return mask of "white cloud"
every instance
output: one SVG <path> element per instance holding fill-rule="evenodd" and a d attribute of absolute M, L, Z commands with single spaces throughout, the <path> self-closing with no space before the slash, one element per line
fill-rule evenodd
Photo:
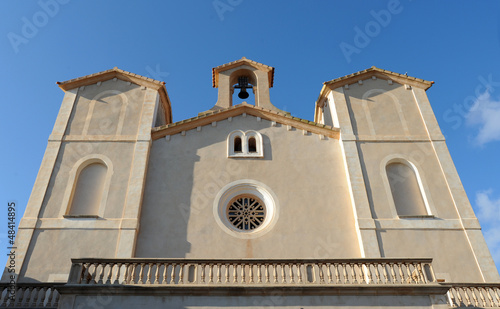
<path fill-rule="evenodd" d="M 478 97 L 466 116 L 466 123 L 471 126 L 479 126 L 479 131 L 474 140 L 480 145 L 493 141 L 500 140 L 500 101 L 496 101 L 491 97 L 490 92 L 487 90 Z"/>
<path fill-rule="evenodd" d="M 500 198 L 497 199 L 491 198 L 492 190 L 488 190 L 484 191 L 476 192 L 476 214 L 481 224 L 487 245 L 497 265 L 500 266 L 500 228 L 499 224 L 500 222 Z"/>

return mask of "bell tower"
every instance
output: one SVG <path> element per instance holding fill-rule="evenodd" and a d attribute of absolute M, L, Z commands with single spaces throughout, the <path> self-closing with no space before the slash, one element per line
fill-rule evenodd
<path fill-rule="evenodd" d="M 274 68 L 251 60 L 243 57 L 241 59 L 225 64 L 216 67 L 212 69 L 213 88 L 218 88 L 218 99 L 216 105 L 207 111 L 200 114 L 227 108 L 233 106 L 233 96 L 235 89 L 239 89 L 238 98 L 245 99 L 249 97 L 248 91 L 252 90 L 255 97 L 255 106 L 261 107 L 267 109 L 285 113 L 273 105 L 270 101 L 269 89 L 273 87 L 274 73 Z"/>

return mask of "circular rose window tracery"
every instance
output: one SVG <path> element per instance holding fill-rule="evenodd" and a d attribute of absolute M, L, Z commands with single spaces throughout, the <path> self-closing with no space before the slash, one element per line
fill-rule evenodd
<path fill-rule="evenodd" d="M 261 226 L 265 219 L 266 215 L 266 208 L 261 200 L 255 197 L 249 196 L 238 196 L 231 201 L 228 206 L 226 212 L 227 218 L 232 225 L 236 228 L 243 231 L 250 231 L 255 229 Z"/>

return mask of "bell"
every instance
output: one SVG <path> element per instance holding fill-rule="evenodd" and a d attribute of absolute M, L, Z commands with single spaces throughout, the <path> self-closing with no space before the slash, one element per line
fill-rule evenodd
<path fill-rule="evenodd" d="M 249 95 L 245 88 L 241 88 L 240 93 L 239 91 L 238 97 L 241 99 L 245 99 L 249 97 Z"/>
<path fill-rule="evenodd" d="M 246 92 L 246 88 L 253 88 L 253 86 L 248 83 L 248 77 L 244 76 L 240 76 L 238 79 L 238 83 L 234 88 L 238 89 L 239 87 L 240 91 L 238 97 L 241 99 L 245 99 L 249 97 L 249 95 L 247 91 Z"/>

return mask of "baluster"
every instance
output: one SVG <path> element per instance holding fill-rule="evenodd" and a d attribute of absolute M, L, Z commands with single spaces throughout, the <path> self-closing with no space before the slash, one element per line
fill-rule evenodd
<path fill-rule="evenodd" d="M 397 278 L 395 270 L 396 265 L 394 264 L 396 263 L 390 263 L 389 266 L 390 264 L 391 276 L 391 283 L 397 283 Z"/>
<path fill-rule="evenodd" d="M 253 272 L 253 264 L 249 264 L 249 275 L 250 283 L 254 283 Z"/>
<path fill-rule="evenodd" d="M 403 272 L 401 263 L 398 262 L 397 264 L 399 272 L 401 282 L 399 283 L 404 284 L 405 280 L 404 276 L 404 272 Z"/>
<path fill-rule="evenodd" d="M 157 262 L 157 263 L 153 264 L 155 265 L 155 279 L 153 283 L 154 284 L 159 284 L 160 270 L 161 264 Z"/>
<path fill-rule="evenodd" d="M 238 282 L 237 277 L 237 265 L 239 264 L 235 263 L 233 265 L 233 282 L 236 283 Z"/>
<path fill-rule="evenodd" d="M 298 280 L 298 284 L 303 283 L 302 274 L 302 265 L 299 263 L 297 264 L 296 265 Z"/>
<path fill-rule="evenodd" d="M 338 284 L 340 284 L 341 283 L 339 269 L 337 268 L 341 267 L 341 265 L 337 263 L 334 263 L 335 272 L 336 282 Z"/>
<path fill-rule="evenodd" d="M 447 294 L 449 301 L 449 307 L 458 307 L 458 305 L 457 305 L 454 293 L 454 288 L 450 288 L 450 289 Z"/>
<path fill-rule="evenodd" d="M 285 271 L 285 267 L 284 265 L 286 264 L 282 263 L 281 266 L 281 267 L 282 283 L 286 283 Z"/>
<path fill-rule="evenodd" d="M 474 302 L 474 306 L 478 307 L 479 306 L 479 302 L 476 295 L 475 290 L 474 288 L 468 288 L 468 291 L 469 289 L 471 296 L 472 294 L 472 298 Z"/>
<path fill-rule="evenodd" d="M 374 262 L 375 271 L 375 275 L 377 279 L 377 282 L 375 283 L 380 284 L 382 282 L 380 273 L 379 268 L 379 264 L 375 263 Z"/>
<path fill-rule="evenodd" d="M 168 268 L 169 264 L 168 263 L 164 263 L 163 279 L 162 283 L 164 284 L 168 284 Z"/>
<path fill-rule="evenodd" d="M 350 269 L 351 269 L 351 273 L 353 278 L 353 284 L 357 284 L 358 283 L 357 278 L 357 276 L 354 265 L 355 265 L 357 264 L 349 263 Z"/>
<path fill-rule="evenodd" d="M 42 287 L 39 292 L 40 292 L 39 294 L 40 298 L 38 303 L 38 307 L 43 308 L 44 306 L 45 299 L 46 297 L 46 293 L 48 289 L 44 287 Z"/>
<path fill-rule="evenodd" d="M 152 272 L 151 273 L 152 267 L 152 263 L 148 263 L 147 266 L 148 264 L 148 269 L 146 275 L 146 279 L 145 284 L 151 284 L 151 280 Z"/>
<path fill-rule="evenodd" d="M 417 262 L 416 267 L 418 274 L 419 279 L 419 283 L 426 283 L 425 281 L 425 277 L 423 271 L 422 264 Z"/>
<path fill-rule="evenodd" d="M 479 296 L 481 300 L 482 304 L 483 307 L 487 307 L 488 306 L 487 303 L 486 299 L 483 293 L 484 290 L 486 290 L 482 287 L 479 287 L 477 288 Z"/>
<path fill-rule="evenodd" d="M 21 307 L 23 305 L 22 301 L 26 293 L 29 292 L 29 288 L 24 289 L 20 288 L 19 288 L 16 294 L 16 299 L 11 303 L 15 304 L 17 307 Z M 17 303 L 16 305 L 16 300 L 17 298 Z"/>
<path fill-rule="evenodd" d="M 294 282 L 295 284 L 294 279 L 293 265 L 291 263 L 287 266 L 289 266 L 290 282 L 291 283 L 293 284 Z"/>
<path fill-rule="evenodd" d="M 139 263 L 139 272 L 138 279 L 137 283 L 139 284 L 143 284 L 144 283 L 143 278 L 145 266 L 147 264 L 143 263 Z"/>
<path fill-rule="evenodd" d="M 58 304 L 60 303 L 58 303 L 60 296 L 60 295 L 57 291 L 56 289 L 54 292 L 55 293 L 54 298 L 53 306 L 54 308 L 58 308 Z"/>
<path fill-rule="evenodd" d="M 408 264 L 404 264 L 405 267 L 407 271 L 408 279 L 407 277 L 407 282 L 411 284 L 412 282 L 413 281 L 414 281 L 413 274 L 412 274 L 410 266 L 411 266 L 411 263 L 406 263 Z M 418 283 L 418 281 L 414 282 L 416 283 Z"/>
<path fill-rule="evenodd" d="M 117 271 L 115 279 L 113 283 L 114 284 L 119 284 L 120 282 L 119 283 L 120 275 L 120 270 L 122 265 L 123 264 L 119 263 L 117 265 Z"/>
<path fill-rule="evenodd" d="M 265 263 L 265 275 L 266 279 L 265 283 L 270 283 L 269 276 L 269 264 L 267 263 Z"/>
<path fill-rule="evenodd" d="M 278 264 L 272 264 L 274 277 L 273 281 L 274 283 L 278 283 Z"/>
<path fill-rule="evenodd" d="M 171 275 L 170 282 L 171 284 L 175 284 L 175 275 L 176 263 L 174 263 L 172 264 Z"/>
<path fill-rule="evenodd" d="M 241 268 L 241 276 L 242 284 L 245 284 L 246 283 L 245 272 L 246 271 L 245 268 L 246 267 L 245 263 L 242 263 Z"/>
<path fill-rule="evenodd" d="M 463 288 L 465 298 L 467 302 L 466 306 L 467 305 L 468 306 L 472 305 L 472 302 L 468 293 L 467 292 L 468 288 Z"/>
<path fill-rule="evenodd" d="M 373 265 L 371 263 L 367 263 L 366 266 L 366 270 L 368 274 L 368 281 L 367 283 L 369 284 L 374 283 L 372 273 L 371 267 L 369 266 Z M 375 266 L 376 268 L 376 264 L 374 264 Z"/>
<path fill-rule="evenodd" d="M 90 263 L 82 263 L 83 267 L 82 272 L 82 277 L 80 281 L 80 283 L 87 284 L 90 282 L 91 278 L 91 276 L 89 272 L 90 268 L 92 264 Z"/>
<path fill-rule="evenodd" d="M 324 275 L 323 268 L 324 264 L 323 263 L 319 263 L 318 265 L 318 269 L 320 280 L 320 284 L 324 284 L 325 283 L 324 279 Z"/>
<path fill-rule="evenodd" d="M 367 283 L 365 277 L 364 266 L 361 262 L 360 264 L 359 262 L 358 267 L 360 271 L 360 281 L 361 285 L 363 283 Z"/>
<path fill-rule="evenodd" d="M 31 296 L 32 305 L 30 306 L 35 307 L 36 307 L 38 297 L 40 290 L 39 288 L 34 287 L 30 296 Z M 26 304 L 29 305 L 29 301 L 27 301 Z"/>
<path fill-rule="evenodd" d="M 258 283 L 262 283 L 261 268 L 262 264 L 258 263 L 257 264 L 257 281 Z"/>
<path fill-rule="evenodd" d="M 77 284 L 81 284 L 85 277 L 86 267 L 85 268 L 86 264 L 85 263 L 81 263 L 81 269 L 79 277 L 77 281 Z M 72 264 L 75 265 L 77 264 Z"/>
<path fill-rule="evenodd" d="M 226 263 L 225 265 L 224 263 L 225 271 L 225 283 L 229 283 L 229 272 L 230 264 Z"/>
<path fill-rule="evenodd" d="M 111 284 L 111 281 L 113 269 L 115 264 L 114 263 L 110 263 L 110 268 L 106 282 L 106 284 Z"/>
<path fill-rule="evenodd" d="M 217 283 L 221 283 L 221 265 L 219 262 L 217 265 Z"/>
<path fill-rule="evenodd" d="M 464 304 L 462 296 L 462 288 L 458 287 L 456 289 L 456 293 L 458 301 L 458 306 L 461 307 L 463 306 L 461 305 L 465 305 Z"/>
<path fill-rule="evenodd" d="M 133 263 L 132 266 L 131 281 L 132 279 L 131 283 L 134 284 L 135 284 L 138 282 L 138 278 L 136 283 L 137 266 L 138 268 L 139 264 L 137 263 Z"/>
<path fill-rule="evenodd" d="M 386 263 L 382 263 L 383 274 L 385 282 L 383 283 L 387 283 L 385 284 L 389 283 L 388 275 L 387 270 L 388 265 Z"/>
<path fill-rule="evenodd" d="M 131 273 L 129 267 L 130 269 L 130 264 L 128 263 L 123 264 L 125 265 L 125 266 L 124 283 L 127 284 L 131 283 L 130 282 L 130 277 L 129 279 L 130 273 Z"/>
<path fill-rule="evenodd" d="M 47 291 L 49 292 L 47 296 L 47 297 L 46 307 L 51 307 L 53 306 L 52 301 L 54 296 L 56 292 L 54 289 L 55 288 L 48 288 Z M 44 306 L 39 306 L 42 307 Z"/>
<path fill-rule="evenodd" d="M 184 271 L 185 265 L 184 263 L 180 263 L 179 266 L 179 277 L 178 284 L 183 284 L 184 282 Z"/>
<path fill-rule="evenodd" d="M 493 287 L 490 289 L 492 290 L 496 300 L 496 302 L 495 306 L 500 306 L 500 297 L 498 292 L 500 289 Z"/>
<path fill-rule="evenodd" d="M 101 272 L 100 274 L 98 283 L 101 284 L 103 284 L 104 280 L 105 271 L 106 265 L 104 262 L 101 266 Z"/>
<path fill-rule="evenodd" d="M 349 283 L 349 279 L 347 271 L 347 267 L 346 263 L 342 263 L 343 273 L 344 279 L 344 283 L 347 284 Z"/>
<path fill-rule="evenodd" d="M 207 264 L 203 263 L 201 265 L 201 273 L 200 277 L 201 283 L 205 283 L 205 271 L 206 265 Z"/>
<path fill-rule="evenodd" d="M 331 265 L 330 263 L 326 263 L 327 270 L 327 274 L 328 282 L 326 283 L 331 283 L 332 281 Z"/>
<path fill-rule="evenodd" d="M 214 282 L 213 279 L 213 270 L 214 264 L 210 263 L 209 266 L 209 283 L 213 283 Z"/>
<path fill-rule="evenodd" d="M 90 283 L 94 282 L 92 283 L 97 283 L 97 275 L 98 263 L 94 263 L 94 267 L 92 275 L 90 282 Z"/>

